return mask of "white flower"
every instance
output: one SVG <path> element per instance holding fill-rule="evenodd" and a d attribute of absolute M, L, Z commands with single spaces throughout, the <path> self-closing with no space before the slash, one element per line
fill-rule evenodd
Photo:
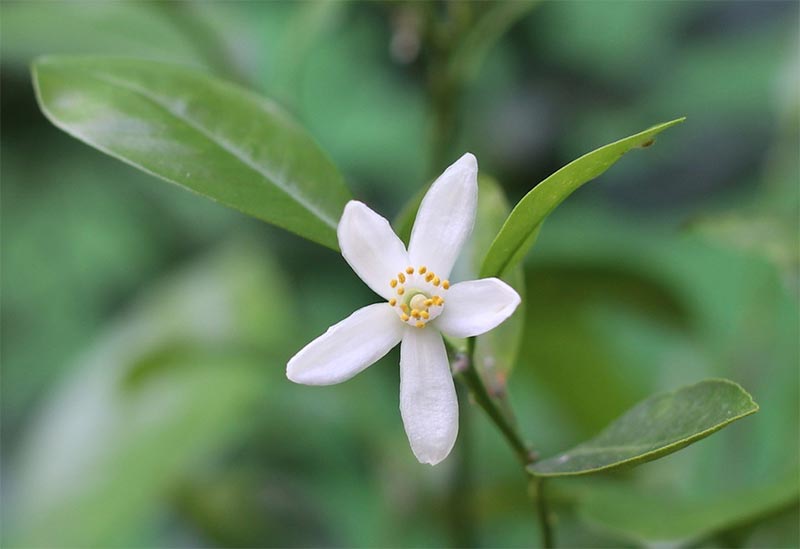
<path fill-rule="evenodd" d="M 344 258 L 360 278 L 386 301 L 361 308 L 307 345 L 287 363 L 287 377 L 294 382 L 311 385 L 327 385 L 345 381 L 375 363 L 400 342 L 400 412 L 412 450 L 420 462 L 434 464 L 443 460 L 453 447 L 458 432 L 458 408 L 455 389 L 441 332 L 459 338 L 479 335 L 496 327 L 512 314 L 521 300 L 517 292 L 496 277 L 452 284 L 447 280 L 460 250 L 472 231 L 477 206 L 477 160 L 468 152 L 447 169 L 433 184 L 421 203 L 411 236 L 408 251 L 385 219 L 359 201 L 349 201 L 338 226 L 338 240 Z"/>

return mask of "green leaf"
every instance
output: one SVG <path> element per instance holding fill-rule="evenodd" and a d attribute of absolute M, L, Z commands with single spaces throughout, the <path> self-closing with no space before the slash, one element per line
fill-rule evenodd
<path fill-rule="evenodd" d="M 658 541 L 696 541 L 723 530 L 735 528 L 750 524 L 764 517 L 796 504 L 798 500 L 798 488 L 792 473 L 781 481 L 735 490 L 722 494 L 706 494 L 688 499 L 675 496 L 668 491 L 644 492 L 624 483 L 593 487 L 584 493 L 579 504 L 579 512 L 583 518 L 598 526 L 637 542 Z"/>
<path fill-rule="evenodd" d="M 586 520 L 604 529 L 637 542 L 660 541 L 698 541 L 716 532 L 748 524 L 797 503 L 799 497 L 795 472 L 777 482 L 773 481 L 750 487 L 735 489 L 722 493 L 696 495 L 687 498 L 671 493 L 669 489 L 643 490 L 627 483 L 616 483 L 605 486 L 596 486 L 584 493 L 578 505 L 578 512 Z"/>
<path fill-rule="evenodd" d="M 674 391 L 654 395 L 641 402 L 612 423 L 596 437 L 568 451 L 537 463 L 528 468 L 531 473 L 540 476 L 569 476 L 590 474 L 626 466 L 633 466 L 660 458 L 708 436 L 736 420 L 756 412 L 759 408 L 750 395 L 736 383 L 722 379 L 710 379 Z"/>
<path fill-rule="evenodd" d="M 274 389 L 266 383 L 269 369 L 282 370 L 282 359 L 270 357 L 285 356 L 287 336 L 295 322 L 283 274 L 260 245 L 246 241 L 233 243 L 170 276 L 139 298 L 128 311 L 123 313 L 83 356 L 52 394 L 28 429 L 13 458 L 15 482 L 10 524 L 10 546 L 145 546 L 142 536 L 162 519 L 165 497 L 173 485 L 196 467 L 201 469 L 219 453 L 241 441 L 242 434 L 259 420 L 253 411 Z"/>
<path fill-rule="evenodd" d="M 626 153 L 634 148 L 651 146 L 655 136 L 664 130 L 684 121 L 684 117 L 654 126 L 646 130 L 597 149 L 581 157 L 562 168 L 536 186 L 516 205 L 495 239 L 484 260 L 480 273 L 482 277 L 498 276 L 520 261 L 534 243 L 541 225 L 549 214 L 573 192 L 584 184 L 601 175 Z"/>
<path fill-rule="evenodd" d="M 420 205 L 425 195 L 430 187 L 430 183 L 417 191 L 412 198 L 408 200 L 399 213 L 397 214 L 392 223 L 396 233 L 407 246 L 409 242 L 412 229 Z"/>
<path fill-rule="evenodd" d="M 46 116 L 65 132 L 108 154 L 147 172 L 333 249 L 337 249 L 336 226 L 349 194 L 341 175 L 308 134 L 271 101 L 199 71 L 153 61 L 90 56 L 86 57 L 44 57 L 33 65 L 33 77 L 39 103 Z"/>
<path fill-rule="evenodd" d="M 492 395 L 504 395 L 506 382 L 514 366 L 521 342 L 525 317 L 525 279 L 522 267 L 518 265 L 503 276 L 504 281 L 513 287 L 522 297 L 522 301 L 514 314 L 499 326 L 476 339 L 475 356 L 475 365 Z M 470 240 L 462 253 L 468 262 L 468 271 L 462 279 L 476 278 L 483 257 L 491 244 L 492 239 L 507 216 L 510 209 L 510 205 L 501 186 L 492 177 L 481 175 L 478 180 L 479 186 L 479 198 L 474 229 Z"/>
<path fill-rule="evenodd" d="M 508 29 L 525 16 L 541 2 L 538 0 L 517 0 L 512 2 L 472 3 L 469 7 L 482 9 L 475 21 L 461 39 L 451 57 L 448 67 L 451 73 L 451 79 L 457 82 L 469 82 L 476 77 L 483 62 L 491 48 L 507 33 Z"/>

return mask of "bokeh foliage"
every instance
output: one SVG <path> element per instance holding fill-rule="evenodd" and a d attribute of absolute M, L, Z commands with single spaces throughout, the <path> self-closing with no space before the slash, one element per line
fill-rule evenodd
<path fill-rule="evenodd" d="M 290 385 L 282 372 L 289 356 L 332 323 L 372 299 L 337 254 L 143 175 L 63 135 L 45 121 L 35 105 L 28 66 L 40 54 L 116 54 L 197 65 L 274 98 L 301 121 L 345 175 L 353 194 L 389 216 L 396 214 L 433 176 L 430 131 L 433 120 L 425 76 L 437 59 L 425 43 L 420 5 L 400 3 L 8 3 L 2 9 L 2 481 L 3 545 L 195 546 L 446 545 L 460 540 L 490 546 L 529 545 L 537 529 L 513 458 L 482 415 L 470 412 L 454 457 L 435 469 L 420 467 L 409 452 L 397 411 L 397 354 L 336 389 Z M 524 266 L 526 328 L 508 390 L 521 426 L 544 455 L 554 455 L 590 437 L 645 396 L 711 377 L 726 377 L 743 384 L 761 405 L 761 412 L 672 457 L 633 470 L 596 478 L 553 481 L 561 545 L 638 545 L 660 541 L 703 546 L 796 546 L 798 450 L 798 158 L 797 3 L 755 2 L 545 2 L 518 12 L 510 23 L 490 4 L 463 4 L 455 13 L 464 26 L 508 26 L 508 32 L 489 48 L 464 40 L 482 63 L 470 68 L 447 160 L 470 149 L 513 204 L 537 182 L 579 155 L 652 123 L 685 114 L 688 120 L 643 153 L 631 154 L 593 184 L 579 191 L 548 220 Z M 505 201 L 488 182 L 481 192 Z"/>

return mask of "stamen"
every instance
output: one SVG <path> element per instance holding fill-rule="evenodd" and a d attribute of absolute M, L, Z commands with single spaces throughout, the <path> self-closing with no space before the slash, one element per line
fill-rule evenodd
<path fill-rule="evenodd" d="M 427 267 L 425 266 L 420 266 L 419 269 L 419 274 L 425 274 L 427 270 Z"/>
<path fill-rule="evenodd" d="M 434 300 L 432 299 L 426 299 L 424 303 L 425 306 L 428 307 L 432 306 L 434 304 Z"/>
<path fill-rule="evenodd" d="M 401 309 L 403 312 L 407 313 L 409 312 L 409 308 L 407 304 L 401 304 Z"/>
<path fill-rule="evenodd" d="M 446 280 L 442 281 L 442 286 L 445 290 L 449 289 L 450 285 L 450 284 L 449 280 Z"/>
<path fill-rule="evenodd" d="M 435 286 L 439 286 L 440 282 L 441 282 L 439 277 L 437 276 L 435 276 L 433 280 L 433 285 Z"/>
<path fill-rule="evenodd" d="M 424 328 L 425 324 L 424 322 L 417 322 L 416 325 L 417 328 Z"/>
<path fill-rule="evenodd" d="M 404 293 L 404 289 L 402 286 L 397 289 L 397 294 L 399 295 L 403 295 Z"/>
<path fill-rule="evenodd" d="M 396 305 L 397 301 L 395 298 L 391 298 L 389 301 L 389 304 L 394 307 Z"/>
<path fill-rule="evenodd" d="M 410 317 L 407 314 L 403 313 L 400 318 L 404 322 L 408 321 Z"/>
<path fill-rule="evenodd" d="M 398 278 L 401 283 L 405 283 L 406 282 L 406 278 L 404 274 L 401 272 L 399 273 L 398 274 Z"/>
<path fill-rule="evenodd" d="M 410 266 L 406 268 L 406 273 L 410 275 L 412 275 L 414 272 L 414 268 L 411 266 Z"/>
<path fill-rule="evenodd" d="M 416 309 L 413 309 L 411 312 L 411 316 L 418 319 L 420 318 L 420 311 Z"/>
<path fill-rule="evenodd" d="M 425 279 L 428 283 L 429 282 L 433 279 L 435 275 L 434 274 L 429 272 L 426 276 Z"/>
<path fill-rule="evenodd" d="M 390 285 L 393 289 L 394 288 L 396 287 L 398 283 L 397 280 L 393 279 L 390 281 Z"/>
<path fill-rule="evenodd" d="M 423 310 L 420 314 L 421 315 L 423 319 L 429 319 L 429 313 L 427 310 Z"/>

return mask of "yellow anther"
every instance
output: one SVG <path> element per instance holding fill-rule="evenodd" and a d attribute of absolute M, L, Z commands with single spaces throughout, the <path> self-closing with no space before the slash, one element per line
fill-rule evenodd
<path fill-rule="evenodd" d="M 416 309 L 413 309 L 411 312 L 411 316 L 418 319 L 419 317 L 420 319 L 420 311 Z"/>
<path fill-rule="evenodd" d="M 439 277 L 437 275 L 433 280 L 433 285 L 435 286 L 439 286 L 440 282 L 441 282 Z"/>
<path fill-rule="evenodd" d="M 402 286 L 397 289 L 397 294 L 399 295 L 403 295 L 404 293 L 404 289 Z"/>
<path fill-rule="evenodd" d="M 396 287 L 398 283 L 397 280 L 393 279 L 390 281 L 390 285 L 393 289 L 394 288 Z"/>
<path fill-rule="evenodd" d="M 446 280 L 442 281 L 442 286 L 445 290 L 449 289 L 450 285 L 450 284 L 449 280 Z"/>
<path fill-rule="evenodd" d="M 419 269 L 419 274 L 425 274 L 427 270 L 427 267 L 425 266 L 420 266 Z"/>
<path fill-rule="evenodd" d="M 433 279 L 435 275 L 432 273 L 428 273 L 425 278 L 425 280 L 429 282 Z"/>
<path fill-rule="evenodd" d="M 391 298 L 389 301 L 389 304 L 394 307 L 396 305 L 397 301 L 395 298 Z"/>
<path fill-rule="evenodd" d="M 428 307 L 432 306 L 434 304 L 434 300 L 432 299 L 426 299 L 424 303 L 425 306 Z"/>
<path fill-rule="evenodd" d="M 423 319 L 429 319 L 429 315 L 430 316 L 428 311 L 421 311 L 420 314 L 421 315 Z"/>
<path fill-rule="evenodd" d="M 401 272 L 399 273 L 398 274 L 398 278 L 401 283 L 405 283 L 406 282 L 406 278 L 404 274 Z"/>
<path fill-rule="evenodd" d="M 410 317 L 407 314 L 403 313 L 400 318 L 404 322 L 408 321 Z"/>
<path fill-rule="evenodd" d="M 406 268 L 406 273 L 410 275 L 414 273 L 414 268 L 411 266 L 410 266 Z"/>
<path fill-rule="evenodd" d="M 401 304 L 401 310 L 407 313 L 409 312 L 409 308 L 407 304 Z"/>
<path fill-rule="evenodd" d="M 425 323 L 423 322 L 417 322 L 416 325 L 417 328 L 423 328 L 425 325 Z"/>

